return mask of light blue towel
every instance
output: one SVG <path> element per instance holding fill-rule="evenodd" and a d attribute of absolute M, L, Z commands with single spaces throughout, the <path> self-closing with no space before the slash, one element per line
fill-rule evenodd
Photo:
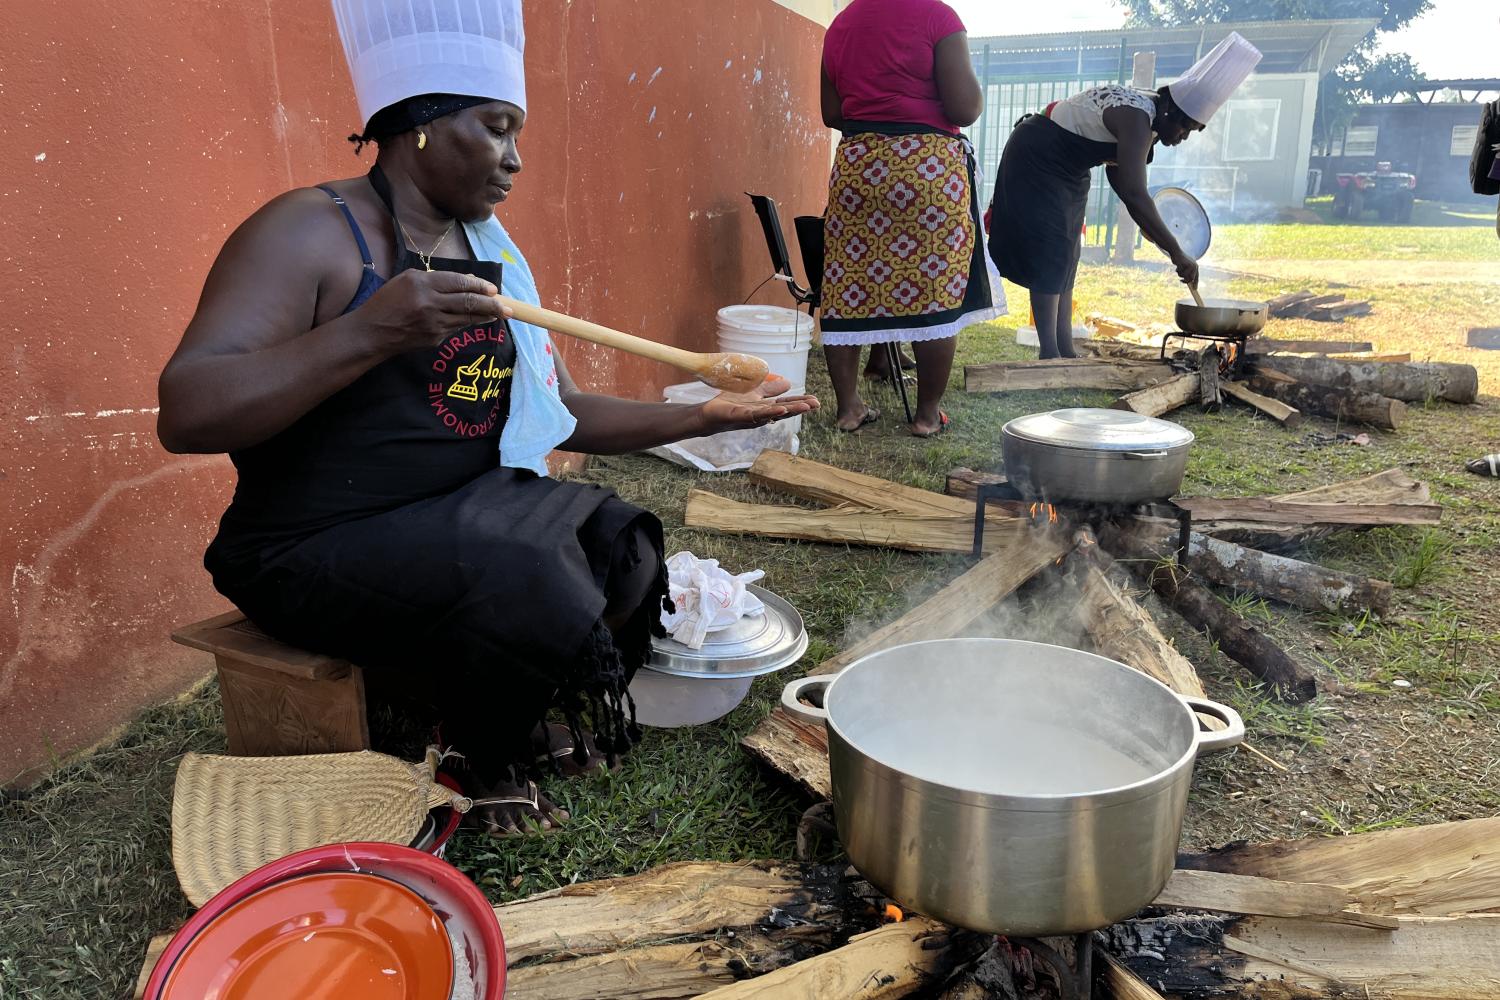
<path fill-rule="evenodd" d="M 548 476 L 547 455 L 572 435 L 577 422 L 562 402 L 550 338 L 546 330 L 512 319 L 508 323 L 518 355 L 511 390 L 510 411 L 500 439 L 500 461 L 503 466 L 530 470 L 541 476 Z M 502 264 L 502 293 L 519 301 L 540 306 L 539 296 L 531 270 L 522 253 L 497 218 L 492 217 L 482 222 L 463 224 L 471 246 L 477 257 Z"/>

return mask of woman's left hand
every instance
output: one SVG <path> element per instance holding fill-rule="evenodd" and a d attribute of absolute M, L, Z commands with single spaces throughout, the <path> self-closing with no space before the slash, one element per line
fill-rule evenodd
<path fill-rule="evenodd" d="M 783 396 L 791 387 L 787 379 L 772 375 L 755 389 L 744 393 L 724 392 L 702 404 L 701 413 L 705 428 L 702 435 L 762 426 L 783 419 L 815 411 L 821 405 L 813 395 Z"/>

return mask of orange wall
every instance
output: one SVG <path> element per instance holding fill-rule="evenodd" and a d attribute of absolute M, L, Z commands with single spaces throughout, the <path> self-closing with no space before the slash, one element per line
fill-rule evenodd
<path fill-rule="evenodd" d="M 254 4 L 182 0 L 37 0 L 0 5 L 0 323 L 7 341 L 5 438 L 0 458 L 0 562 L 10 572 L 10 599 L 0 606 L 0 784 L 25 779 L 48 760 L 91 745 L 141 707 L 178 693 L 207 671 L 206 657 L 169 644 L 170 629 L 223 608 L 199 562 L 233 486 L 226 458 L 168 456 L 154 440 L 155 379 L 191 313 L 205 272 L 228 231 L 257 206 L 286 188 L 364 172 L 343 138 L 356 124 L 355 106 L 328 7 L 324 0 L 275 0 Z M 770 269 L 744 190 L 776 195 L 786 215 L 821 211 L 830 138 L 817 119 L 817 67 L 822 28 L 770 0 L 527 0 L 530 118 L 522 150 L 527 165 L 503 217 L 531 257 L 547 305 L 681 345 L 710 347 L 716 307 L 739 301 Z M 566 345 L 579 382 L 637 398 L 659 398 L 659 387 L 679 379 L 659 366 L 582 345 Z M 776 285 L 761 300 L 783 301 Z"/>

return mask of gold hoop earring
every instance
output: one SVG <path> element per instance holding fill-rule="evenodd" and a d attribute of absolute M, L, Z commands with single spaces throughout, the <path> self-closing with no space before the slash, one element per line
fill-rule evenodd
<path fill-rule="evenodd" d="M 420 150 L 425 149 L 427 142 L 427 137 L 425 131 L 418 130 L 418 135 L 417 148 Z"/>

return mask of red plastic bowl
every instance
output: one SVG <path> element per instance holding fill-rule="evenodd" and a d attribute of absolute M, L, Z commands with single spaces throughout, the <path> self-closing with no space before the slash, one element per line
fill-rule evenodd
<path fill-rule="evenodd" d="M 492 907 L 472 881 L 443 860 L 406 846 L 383 843 L 348 843 L 323 846 L 302 851 L 266 865 L 246 875 L 215 895 L 175 934 L 154 967 L 143 996 L 148 1000 L 159 1000 L 168 975 L 190 941 L 231 906 L 256 891 L 286 879 L 321 872 L 364 872 L 392 879 L 414 891 L 430 905 L 462 945 L 476 986 L 475 995 L 483 1000 L 503 1000 L 507 966 L 503 937 Z"/>

